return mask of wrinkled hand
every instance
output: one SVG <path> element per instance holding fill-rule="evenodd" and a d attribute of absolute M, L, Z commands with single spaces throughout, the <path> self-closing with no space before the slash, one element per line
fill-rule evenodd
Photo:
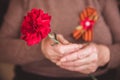
<path fill-rule="evenodd" d="M 52 39 L 48 38 L 47 38 L 42 41 L 41 48 L 43 53 L 46 58 L 55 63 L 59 61 L 59 60 L 63 55 L 64 54 L 68 54 L 73 52 L 77 50 L 80 50 L 78 49 L 82 47 L 81 46 L 76 44 L 73 44 L 69 43 L 66 39 L 65 40 L 63 36 L 58 34 L 57 37 L 57 39 L 60 43 L 53 46 L 51 45 L 55 43 L 54 42 Z"/>
<path fill-rule="evenodd" d="M 88 74 L 92 73 L 96 71 L 98 67 L 103 66 L 108 63 L 110 57 L 110 53 L 108 48 L 105 46 L 101 45 L 97 45 L 92 43 L 93 44 L 90 44 L 83 48 L 77 51 L 70 54 L 65 54 L 65 56 L 63 56 L 57 64 L 58 65 L 62 68 L 72 71 L 76 71 L 84 74 Z"/>

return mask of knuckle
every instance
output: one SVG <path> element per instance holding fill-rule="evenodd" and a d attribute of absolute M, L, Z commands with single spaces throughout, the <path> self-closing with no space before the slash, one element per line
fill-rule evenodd
<path fill-rule="evenodd" d="M 95 68 L 91 70 L 92 73 L 96 71 L 96 68 Z"/>
<path fill-rule="evenodd" d="M 80 53 L 76 53 L 76 56 L 79 60 L 81 57 Z"/>
<path fill-rule="evenodd" d="M 96 52 L 97 50 L 96 46 L 93 44 L 90 46 L 91 51 L 92 51 Z"/>
<path fill-rule="evenodd" d="M 63 68 L 71 71 L 74 71 L 74 68 L 68 67 L 65 67 Z"/>
<path fill-rule="evenodd" d="M 83 58 L 87 55 L 89 54 L 86 50 L 85 52 L 81 52 L 80 54 L 80 52 L 76 53 L 76 55 L 78 58 L 79 59 Z"/>
<path fill-rule="evenodd" d="M 95 65 L 94 63 L 91 67 L 91 72 L 95 72 L 97 69 L 96 63 Z"/>
<path fill-rule="evenodd" d="M 94 63 L 98 62 L 98 58 L 96 56 L 93 60 Z"/>
<path fill-rule="evenodd" d="M 92 72 L 89 71 L 84 74 L 90 74 Z"/>
<path fill-rule="evenodd" d="M 57 34 L 58 37 L 63 37 L 63 35 L 61 34 Z"/>
<path fill-rule="evenodd" d="M 73 62 L 73 64 L 72 62 L 73 66 L 78 66 L 78 64 Z"/>
<path fill-rule="evenodd" d="M 93 46 L 93 51 L 96 52 L 97 52 L 97 48 L 94 44 Z"/>
<path fill-rule="evenodd" d="M 64 54 L 64 50 L 62 48 L 58 51 L 62 54 Z"/>
<path fill-rule="evenodd" d="M 59 50 L 60 55 L 61 54 L 64 54 L 64 51 L 63 50 Z"/>
<path fill-rule="evenodd" d="M 63 47 L 62 46 L 58 46 L 57 49 L 58 52 L 62 54 L 64 53 Z"/>
<path fill-rule="evenodd" d="M 97 54 L 93 54 L 92 58 L 92 62 L 97 62 L 98 60 L 98 55 Z"/>
<path fill-rule="evenodd" d="M 95 59 L 91 62 L 96 63 L 97 61 L 97 59 Z"/>

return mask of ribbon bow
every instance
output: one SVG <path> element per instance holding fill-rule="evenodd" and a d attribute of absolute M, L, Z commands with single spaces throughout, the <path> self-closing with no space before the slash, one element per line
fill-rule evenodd
<path fill-rule="evenodd" d="M 88 7 L 84 10 L 83 10 L 81 14 L 80 15 L 80 19 L 81 21 L 79 26 L 75 28 L 75 30 L 73 32 L 73 38 L 77 40 L 81 38 L 85 41 L 90 42 L 88 41 L 92 41 L 93 37 L 93 27 L 95 23 L 98 19 L 98 15 L 96 10 L 94 8 Z"/>

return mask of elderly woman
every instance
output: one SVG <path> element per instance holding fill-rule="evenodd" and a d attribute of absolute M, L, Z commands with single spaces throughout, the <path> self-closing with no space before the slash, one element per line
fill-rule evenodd
<path fill-rule="evenodd" d="M 119 38 L 120 31 L 119 26 L 120 20 L 119 13 L 116 1 L 114 0 L 11 0 L 10 3 L 8 10 L 4 18 L 4 22 L 0 30 L 0 55 L 1 53 L 0 60 L 1 62 L 12 63 L 18 65 L 16 68 L 16 75 L 14 79 L 17 80 L 47 80 L 45 79 L 54 80 L 86 80 L 90 80 L 89 75 L 92 75 L 91 74 L 95 76 L 100 80 L 114 80 L 115 78 L 116 70 L 120 65 L 120 36 Z M 57 35 L 57 39 L 60 43 L 53 46 L 50 44 L 54 43 L 50 38 L 46 38 L 39 44 L 30 47 L 26 45 L 24 41 L 19 38 L 20 36 L 20 32 L 21 22 L 23 21 L 23 17 L 25 16 L 27 12 L 31 10 L 33 8 L 39 8 L 50 14 L 52 17 L 51 27 L 52 31 L 58 33 Z M 96 9 L 99 16 L 98 20 L 96 22 L 95 26 L 93 30 L 94 33 L 93 38 L 94 36 L 92 43 L 87 44 L 80 44 L 83 42 L 74 40 L 71 36 L 71 34 L 75 28 L 79 25 L 79 15 L 84 9 L 88 7 L 88 6 L 93 8 Z"/>

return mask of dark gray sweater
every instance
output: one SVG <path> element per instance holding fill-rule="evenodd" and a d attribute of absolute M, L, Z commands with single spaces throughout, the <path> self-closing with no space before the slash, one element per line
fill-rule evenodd
<path fill-rule="evenodd" d="M 79 13 L 87 7 L 90 6 L 94 8 L 98 11 L 99 15 L 99 19 L 96 24 L 94 28 L 94 38 L 93 42 L 101 44 L 106 45 L 110 48 L 110 54 L 111 56 L 109 64 L 104 68 L 99 68 L 94 74 L 96 75 L 101 74 L 105 72 L 110 69 L 114 69 L 120 66 L 120 18 L 117 5 L 115 1 L 116 0 L 11 0 L 7 13 L 4 18 L 4 22 L 0 30 L 0 61 L 3 62 L 11 63 L 21 65 L 24 70 L 30 72 L 37 74 L 58 77 L 77 77 L 86 76 L 79 73 L 75 72 L 68 71 L 60 68 L 45 58 L 41 51 L 41 47 L 40 44 L 32 46 L 32 47 L 27 46 L 24 41 L 19 38 L 20 36 L 20 29 L 21 23 L 23 19 L 27 12 L 33 8 L 40 8 L 49 13 L 52 17 L 51 27 L 54 32 L 62 34 L 70 41 L 73 42 L 77 42 L 72 39 L 71 34 L 75 27 L 79 25 Z"/>

